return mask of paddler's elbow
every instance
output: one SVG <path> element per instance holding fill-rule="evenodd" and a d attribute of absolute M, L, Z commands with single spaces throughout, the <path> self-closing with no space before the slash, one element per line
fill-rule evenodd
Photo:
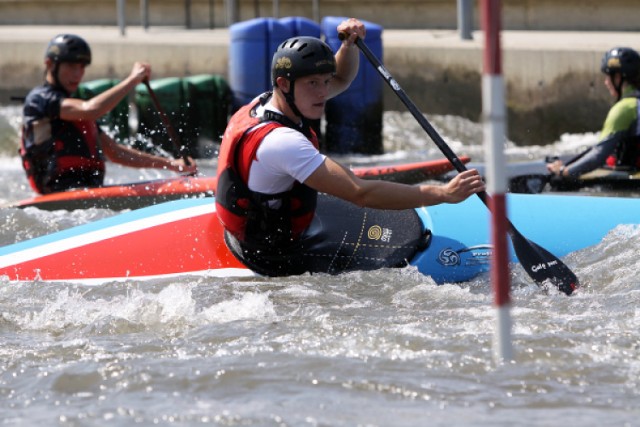
<path fill-rule="evenodd" d="M 356 178 L 352 183 L 342 183 L 342 185 L 333 184 L 324 188 L 318 188 L 318 190 L 342 199 L 360 207 L 371 207 L 376 204 L 375 195 L 375 188 L 377 181 L 369 181 Z"/>
<path fill-rule="evenodd" d="M 359 190 L 352 191 L 349 196 L 348 201 L 362 208 L 367 207 L 372 207 L 373 204 L 375 204 L 375 200 L 373 200 L 371 192 L 363 189 L 357 189 Z"/>

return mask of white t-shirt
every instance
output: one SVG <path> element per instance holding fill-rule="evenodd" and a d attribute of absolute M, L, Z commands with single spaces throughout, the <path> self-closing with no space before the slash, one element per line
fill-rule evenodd
<path fill-rule="evenodd" d="M 253 191 L 269 194 L 276 194 L 291 189 L 295 181 L 304 182 L 324 161 L 326 156 L 320 153 L 302 133 L 288 127 L 280 127 L 275 129 L 266 136 L 256 152 L 256 159 L 252 163 L 249 174 L 248 186 Z M 264 107 L 260 106 L 256 109 L 257 116 L 261 117 L 266 109 L 282 114 L 268 102 Z"/>

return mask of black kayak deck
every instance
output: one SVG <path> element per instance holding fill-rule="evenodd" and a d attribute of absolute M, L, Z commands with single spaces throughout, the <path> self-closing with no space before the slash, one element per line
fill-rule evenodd
<path fill-rule="evenodd" d="M 258 273 L 270 276 L 282 276 L 307 272 L 335 274 L 349 271 L 399 267 L 406 266 L 419 250 L 424 250 L 428 245 L 430 233 L 424 229 L 423 224 L 415 210 L 383 210 L 359 207 L 351 203 L 326 195 L 319 195 L 315 218 L 299 245 L 282 252 L 269 248 L 267 243 L 262 247 L 242 245 L 230 236 L 226 236 L 227 244 L 236 257 L 247 266 Z"/>

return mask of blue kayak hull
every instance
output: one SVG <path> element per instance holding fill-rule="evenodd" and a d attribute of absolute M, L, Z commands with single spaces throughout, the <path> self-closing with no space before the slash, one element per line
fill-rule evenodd
<path fill-rule="evenodd" d="M 514 225 L 525 237 L 558 257 L 598 244 L 614 227 L 623 224 L 640 224 L 640 199 L 585 196 L 508 194 L 507 199 L 508 215 Z M 478 197 L 473 197 L 458 205 L 445 204 L 418 210 L 425 225 L 433 231 L 433 239 L 429 248 L 418 255 L 412 262 L 422 273 L 430 275 L 436 282 L 463 281 L 469 280 L 481 272 L 488 271 L 491 248 L 489 211 Z M 518 261 L 511 246 L 511 260 Z"/>

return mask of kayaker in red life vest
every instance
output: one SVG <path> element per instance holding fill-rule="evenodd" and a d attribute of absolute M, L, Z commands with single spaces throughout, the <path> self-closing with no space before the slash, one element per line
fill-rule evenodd
<path fill-rule="evenodd" d="M 328 194 L 362 207 L 395 210 L 402 210 L 442 203 L 457 203 L 486 188 L 476 169 L 463 172 L 443 186 L 423 185 L 413 186 L 374 180 L 364 180 L 357 177 L 346 167 L 319 152 L 317 137 L 308 122 L 322 117 L 327 100 L 347 89 L 356 76 L 359 64 L 359 50 L 354 43 L 357 37 L 365 38 L 365 26 L 354 18 L 341 22 L 336 31 L 347 35 L 335 56 L 327 44 L 314 37 L 295 37 L 282 42 L 272 58 L 272 76 L 273 92 L 264 94 L 242 108 L 231 118 L 222 140 L 218 166 L 218 183 L 216 198 L 218 216 L 226 230 L 226 241 L 231 250 L 247 265 L 255 271 L 272 276 L 298 274 L 316 269 L 303 256 L 306 250 L 305 235 L 314 217 L 318 192 Z"/>
<path fill-rule="evenodd" d="M 566 165 L 560 159 L 546 165 L 548 169 L 554 175 L 554 179 L 574 179 L 599 167 L 607 167 L 621 169 L 635 170 L 640 168 L 640 128 L 639 123 L 640 99 L 640 55 L 633 49 L 626 47 L 616 47 L 605 53 L 602 59 L 601 70 L 605 75 L 604 83 L 612 97 L 617 100 L 607 115 L 600 136 L 600 142 Z"/>
<path fill-rule="evenodd" d="M 70 97 L 78 88 L 83 78 L 86 68 L 91 62 L 91 51 L 86 41 L 77 35 L 62 34 L 53 38 L 48 44 L 45 55 L 46 74 L 44 84 L 33 89 L 26 97 L 23 112 L 23 128 L 20 152 L 29 181 L 33 189 L 42 194 L 56 192 L 74 188 L 102 186 L 105 172 L 105 158 L 129 167 L 167 169 L 177 172 L 196 173 L 196 166 L 194 162 L 187 166 L 182 159 L 173 160 L 141 152 L 116 142 L 97 125 L 96 120 L 110 111 L 138 84 L 151 77 L 151 68 L 149 64 L 136 61 L 129 76 L 112 88 L 88 100 L 79 99 Z"/>

